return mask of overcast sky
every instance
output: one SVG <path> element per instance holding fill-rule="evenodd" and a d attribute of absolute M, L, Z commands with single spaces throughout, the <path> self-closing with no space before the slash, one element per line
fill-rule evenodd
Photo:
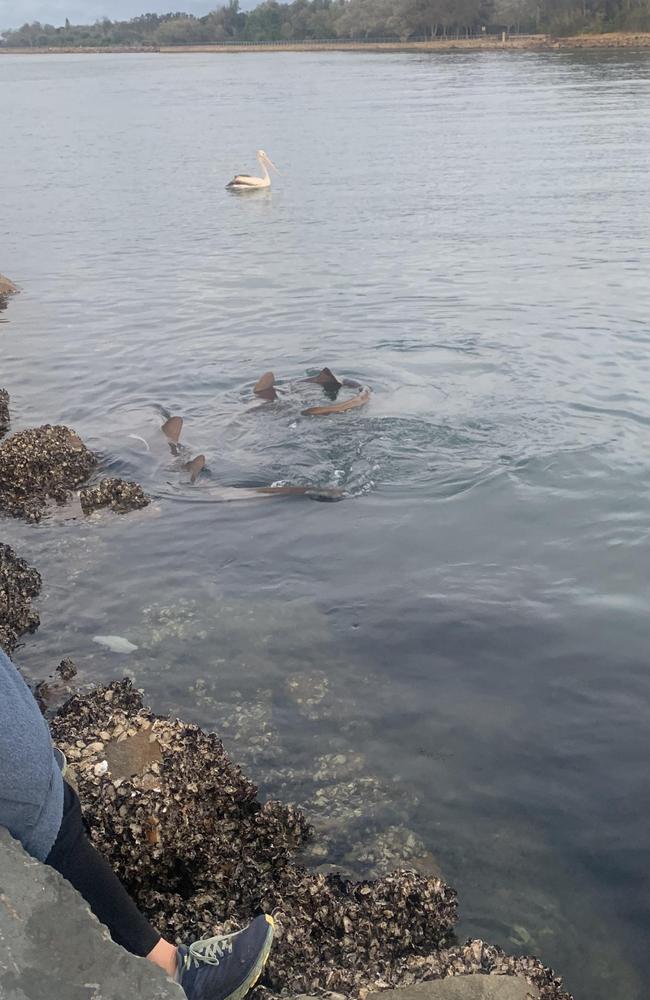
<path fill-rule="evenodd" d="M 146 12 L 164 13 L 179 10 L 195 14 L 202 15 L 220 5 L 220 0 L 0 0 L 0 30 L 19 26 L 26 22 L 38 21 L 58 26 L 64 23 L 66 16 L 73 23 L 90 23 L 107 16 L 112 20 L 128 19 Z M 242 9 L 248 9 L 256 5 L 252 0 L 241 3 Z"/>

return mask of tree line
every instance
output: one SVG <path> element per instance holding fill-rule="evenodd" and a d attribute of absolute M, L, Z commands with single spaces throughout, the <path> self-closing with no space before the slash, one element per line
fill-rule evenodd
<path fill-rule="evenodd" d="M 91 25 L 72 25 L 67 19 L 62 27 L 34 22 L 0 34 L 0 45 L 7 47 L 148 47 L 249 42 L 284 42 L 335 39 L 365 41 L 381 39 L 403 41 L 414 39 L 476 34 L 486 31 L 545 32 L 556 35 L 567 35 L 585 31 L 650 30 L 650 0 L 295 0 L 289 3 L 265 0 L 250 12 L 241 11 L 238 0 L 229 0 L 228 4 L 200 17 L 180 12 L 145 14 L 127 21 L 112 21 L 106 18 Z"/>

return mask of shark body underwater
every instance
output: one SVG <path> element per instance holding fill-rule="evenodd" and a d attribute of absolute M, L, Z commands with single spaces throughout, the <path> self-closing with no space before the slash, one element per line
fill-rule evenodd
<path fill-rule="evenodd" d="M 301 411 L 304 416 L 321 416 L 345 412 L 365 405 L 370 399 L 370 389 L 355 381 L 348 379 L 338 379 L 326 366 L 315 376 L 300 381 L 321 385 L 333 403 L 309 407 Z M 302 496 L 319 501 L 337 501 L 345 496 L 341 489 L 311 485 L 293 485 L 249 487 L 215 487 L 210 490 L 210 496 L 222 502 L 288 496 Z M 163 424 L 161 429 L 168 442 L 173 455 L 180 456 L 182 449 L 180 439 L 184 422 L 181 416 L 170 416 Z M 255 385 L 253 391 L 258 398 L 267 402 L 273 402 L 280 399 L 274 374 L 267 371 Z M 194 484 L 205 468 L 206 460 L 202 453 L 183 464 L 184 470 L 189 474 L 190 482 Z M 355 390 L 355 395 L 341 402 L 335 401 L 339 391 L 343 387 Z"/>

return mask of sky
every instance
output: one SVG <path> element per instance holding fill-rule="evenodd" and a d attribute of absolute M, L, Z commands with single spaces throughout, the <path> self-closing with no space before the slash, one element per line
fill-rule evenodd
<path fill-rule="evenodd" d="M 0 30 L 18 27 L 27 22 L 38 21 L 58 26 L 64 24 L 66 16 L 73 23 L 88 24 L 105 17 L 115 20 L 128 19 L 146 12 L 164 13 L 178 10 L 199 15 L 203 15 L 221 4 L 220 0 L 0 0 Z M 248 9 L 256 5 L 250 1 L 241 3 L 242 9 Z"/>

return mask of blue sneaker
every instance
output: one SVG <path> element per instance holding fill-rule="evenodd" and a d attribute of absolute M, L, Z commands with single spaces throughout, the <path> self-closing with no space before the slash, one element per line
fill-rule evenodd
<path fill-rule="evenodd" d="M 270 915 L 260 915 L 247 927 L 236 933 L 199 940 L 187 946 L 181 945 L 178 949 L 178 979 L 189 1000 L 241 1000 L 258 981 L 269 955 L 273 937 L 274 921 Z"/>

